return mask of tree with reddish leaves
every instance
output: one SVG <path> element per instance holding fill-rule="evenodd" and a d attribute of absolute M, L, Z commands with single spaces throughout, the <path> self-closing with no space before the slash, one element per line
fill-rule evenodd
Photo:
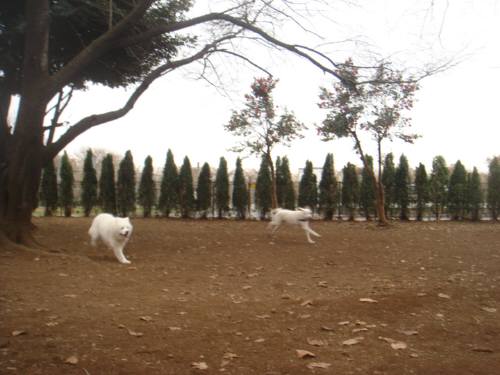
<path fill-rule="evenodd" d="M 337 73 L 353 85 L 335 83 L 332 90 L 321 88 L 319 107 L 328 111 L 324 120 L 317 128 L 319 134 L 324 141 L 347 137 L 353 140 L 355 150 L 359 156 L 366 171 L 370 176 L 376 195 L 376 207 L 379 225 L 388 225 L 385 209 L 384 187 L 382 180 L 382 143 L 387 140 L 399 139 L 407 143 L 413 143 L 418 136 L 407 132 L 410 125 L 409 113 L 413 106 L 415 92 L 418 88 L 416 80 L 410 77 L 403 77 L 403 73 L 393 70 L 389 64 L 380 64 L 372 77 L 367 80 L 363 80 L 358 67 L 354 65 L 353 61 L 349 59 L 343 64 L 339 65 Z M 378 173 L 370 165 L 365 155 L 364 148 L 361 138 L 362 133 L 368 133 L 376 143 Z"/>
<path fill-rule="evenodd" d="M 272 95 L 278 81 L 269 76 L 265 78 L 256 78 L 251 86 L 251 93 L 245 96 L 245 108 L 238 112 L 234 111 L 229 122 L 225 127 L 226 130 L 241 139 L 240 143 L 232 149 L 237 152 L 246 151 L 267 159 L 267 165 L 270 167 L 271 177 L 272 198 L 271 207 L 275 209 L 278 205 L 276 179 L 276 172 L 272 156 L 272 150 L 277 144 L 288 145 L 295 139 L 302 137 L 301 133 L 306 127 L 296 119 L 295 115 L 285 109 L 281 115 L 277 115 Z"/>

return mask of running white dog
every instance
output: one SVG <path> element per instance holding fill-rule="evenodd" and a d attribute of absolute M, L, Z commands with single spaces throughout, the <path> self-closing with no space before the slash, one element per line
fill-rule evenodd
<path fill-rule="evenodd" d="M 312 211 L 308 208 L 299 208 L 296 210 L 289 210 L 279 208 L 271 211 L 271 221 L 268 226 L 268 229 L 272 227 L 272 234 L 274 234 L 279 228 L 282 223 L 289 224 L 295 224 L 300 226 L 305 232 L 309 243 L 314 243 L 310 236 L 310 234 L 318 237 L 322 237 L 310 228 L 309 221 L 312 217 Z"/>
<path fill-rule="evenodd" d="M 128 217 L 126 218 L 119 218 L 107 213 L 101 213 L 95 217 L 88 232 L 91 238 L 91 245 L 96 247 L 96 241 L 99 239 L 103 241 L 107 246 L 113 250 L 115 256 L 121 264 L 128 264 L 132 263 L 124 256 L 123 250 L 132 233 L 133 227 Z"/>

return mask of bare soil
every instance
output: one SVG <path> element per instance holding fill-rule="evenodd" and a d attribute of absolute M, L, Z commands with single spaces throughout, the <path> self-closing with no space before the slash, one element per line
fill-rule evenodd
<path fill-rule="evenodd" d="M 494 223 L 396 223 L 387 228 L 379 228 L 373 223 L 312 222 L 311 227 L 322 235 L 314 245 L 308 244 L 304 234 L 297 228 L 281 228 L 273 239 L 266 232 L 266 223 L 257 221 L 133 219 L 134 232 L 125 252 L 133 264 L 120 265 L 107 248 L 90 246 L 87 234 L 91 219 L 81 218 L 35 218 L 37 240 L 45 247 L 43 251 L 0 249 L 0 374 L 7 374 L 228 374 L 289 375 L 312 374 L 412 374 L 489 375 L 500 374 L 500 226 Z"/>

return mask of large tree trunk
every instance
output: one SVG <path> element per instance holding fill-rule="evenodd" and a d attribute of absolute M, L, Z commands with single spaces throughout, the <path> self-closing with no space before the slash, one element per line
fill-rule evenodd
<path fill-rule="evenodd" d="M 49 20 L 49 6 L 48 1 L 26 0 L 26 12 L 27 20 L 23 72 L 23 81 L 21 89 L 21 98 L 13 134 L 4 124 L 2 131 L 2 141 L 0 157 L 0 229 L 7 238 L 18 243 L 31 243 L 31 215 L 36 203 L 43 162 L 43 122 L 47 100 L 47 87 L 49 83 L 47 60 Z"/>

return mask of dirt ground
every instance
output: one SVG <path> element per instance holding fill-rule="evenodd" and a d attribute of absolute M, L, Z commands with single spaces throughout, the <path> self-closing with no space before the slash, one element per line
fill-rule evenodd
<path fill-rule="evenodd" d="M 312 222 L 311 227 L 322 235 L 314 245 L 308 244 L 304 234 L 297 228 L 282 228 L 273 239 L 265 231 L 266 223 L 255 221 L 190 221 L 159 219 L 133 219 L 134 232 L 125 252 L 133 264 L 121 265 L 105 247 L 91 248 L 87 236 L 90 219 L 80 218 L 35 218 L 37 240 L 45 246 L 44 252 L 0 249 L 0 374 L 7 374 L 228 374 L 289 375 L 312 374 L 409 374 L 492 375 L 500 373 L 500 225 L 493 223 L 397 223 L 384 230 L 371 223 Z"/>

